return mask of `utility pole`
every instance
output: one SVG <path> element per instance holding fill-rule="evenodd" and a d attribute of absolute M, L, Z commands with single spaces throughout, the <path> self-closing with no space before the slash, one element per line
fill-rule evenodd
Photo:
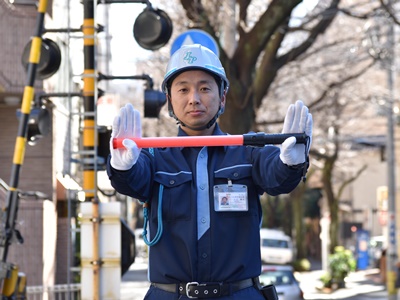
<path fill-rule="evenodd" d="M 100 226 L 99 207 L 99 202 L 96 191 L 97 187 L 97 183 L 96 179 L 97 173 L 97 140 L 96 135 L 97 131 L 96 126 L 96 103 L 97 99 L 96 86 L 96 63 L 95 56 L 96 50 L 95 46 L 96 42 L 95 37 L 96 28 L 95 23 L 95 2 L 92 0 L 83 0 L 84 16 L 82 30 L 84 37 L 84 66 L 83 83 L 84 113 L 83 132 L 82 136 L 83 140 L 83 146 L 85 153 L 83 162 L 83 186 L 85 193 L 85 201 L 92 202 L 92 217 L 93 247 L 91 264 L 93 268 L 93 300 L 100 300 L 100 271 L 102 263 L 100 256 L 99 241 L 99 230 Z"/>
<path fill-rule="evenodd" d="M 398 258 L 397 253 L 396 230 L 396 165 L 395 154 L 394 113 L 393 114 L 394 102 L 395 54 L 395 41 L 394 22 L 385 10 L 382 15 L 377 15 L 375 26 L 371 28 L 370 40 L 375 59 L 381 60 L 381 65 L 387 72 L 387 95 L 385 101 L 384 109 L 386 110 L 387 124 L 386 152 L 387 172 L 387 200 L 388 204 L 387 219 L 387 232 L 388 236 L 386 254 L 386 285 L 388 293 L 388 300 L 397 300 L 397 289 L 395 286 L 397 271 L 397 266 Z M 387 32 L 383 31 L 382 28 L 387 29 Z M 392 7 L 389 1 L 389 7 Z"/>
<path fill-rule="evenodd" d="M 387 60 L 388 78 L 388 89 L 389 95 L 387 103 L 387 153 L 388 175 L 388 224 L 387 222 L 389 236 L 387 254 L 387 280 L 388 300 L 397 300 L 397 289 L 395 286 L 397 265 L 397 254 L 396 231 L 396 169 L 394 134 L 394 117 L 393 113 L 394 91 L 394 76 L 395 69 L 394 58 L 395 60 L 394 52 L 394 29 L 393 22 L 390 21 L 387 39 L 387 48 L 388 56 Z"/>

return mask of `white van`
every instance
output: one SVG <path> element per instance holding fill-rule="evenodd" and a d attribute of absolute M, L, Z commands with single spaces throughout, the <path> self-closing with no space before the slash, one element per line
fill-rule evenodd
<path fill-rule="evenodd" d="M 379 266 L 380 259 L 382 255 L 382 251 L 387 248 L 387 244 L 386 237 L 382 235 L 380 236 L 372 236 L 370 239 L 369 246 L 369 250 L 368 248 L 369 253 L 370 265 L 374 268 L 378 268 Z"/>
<path fill-rule="evenodd" d="M 293 262 L 294 258 L 294 250 L 291 238 L 285 234 L 283 231 L 275 229 L 269 229 L 262 228 L 260 231 L 261 253 L 261 258 L 264 263 L 271 264 L 289 264 Z"/>

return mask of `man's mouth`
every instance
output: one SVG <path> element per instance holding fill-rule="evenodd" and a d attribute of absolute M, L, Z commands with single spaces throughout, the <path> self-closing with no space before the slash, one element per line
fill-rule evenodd
<path fill-rule="evenodd" d="M 194 111 L 190 111 L 188 114 L 192 116 L 197 116 L 203 114 L 204 112 L 200 110 L 196 110 Z"/>

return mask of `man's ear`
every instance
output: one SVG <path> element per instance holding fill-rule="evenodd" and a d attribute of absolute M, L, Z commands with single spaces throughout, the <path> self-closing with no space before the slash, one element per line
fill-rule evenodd
<path fill-rule="evenodd" d="M 169 94 L 166 94 L 167 105 L 168 107 L 168 112 L 170 117 L 175 117 L 174 114 L 172 105 L 171 100 L 171 98 Z"/>
<path fill-rule="evenodd" d="M 222 93 L 221 98 L 221 102 L 220 104 L 222 113 L 224 111 L 226 103 L 226 91 L 225 89 Z"/>

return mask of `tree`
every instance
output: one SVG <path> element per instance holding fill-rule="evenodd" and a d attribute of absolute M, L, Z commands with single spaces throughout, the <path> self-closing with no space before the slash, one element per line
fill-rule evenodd
<path fill-rule="evenodd" d="M 317 7 L 315 13 L 306 18 L 296 27 L 291 25 L 290 21 L 294 8 L 302 1 L 271 1 L 251 28 L 248 28 L 248 10 L 252 1 L 237 1 L 239 8 L 239 18 L 236 29 L 239 37 L 236 42 L 236 48 L 231 56 L 227 55 L 219 38 L 218 27 L 211 22 L 210 13 L 201 1 L 182 1 L 181 2 L 189 19 L 213 36 L 220 45 L 220 57 L 231 83 L 225 113 L 221 117 L 220 124 L 223 129 L 231 133 L 243 133 L 255 129 L 262 124 L 256 122 L 256 116 L 262 105 L 275 80 L 279 78 L 278 73 L 282 68 L 297 60 L 300 61 L 320 54 L 330 48 L 337 48 L 349 41 L 344 40 L 330 44 L 323 44 L 313 49 L 311 48 L 320 36 L 324 34 L 340 10 L 338 6 L 340 1 L 332 1 L 323 9 Z M 332 250 L 337 244 L 338 216 L 338 203 L 333 191 L 331 178 L 335 162 L 338 156 L 339 146 L 333 155 L 325 159 L 322 178 L 324 185 L 332 220 L 331 232 Z M 303 234 L 304 230 L 302 224 L 303 213 L 301 207 L 301 199 L 304 198 L 305 186 L 296 189 L 292 194 L 296 232 L 296 243 L 299 250 L 299 256 L 304 255 Z M 337 89 L 347 82 L 359 76 L 371 67 L 371 63 L 346 76 L 339 77 L 333 77 L 328 85 L 322 88 L 320 96 L 315 98 L 309 105 L 316 106 L 321 102 L 325 101 L 329 91 Z M 300 42 L 289 48 L 284 43 L 300 32 L 304 34 Z M 338 64 L 336 60 L 332 58 L 330 65 Z M 231 122 L 240 118 L 241 122 Z M 280 123 L 283 121 L 278 119 L 276 123 Z"/>
<path fill-rule="evenodd" d="M 300 19 L 293 23 L 293 11 L 302 1 L 296 0 L 278 1 L 280 0 L 264 1 L 236 0 L 238 9 L 236 27 L 230 29 L 236 32 L 236 43 L 228 43 L 236 48 L 226 50 L 226 38 L 221 25 L 224 19 L 236 16 L 235 12 L 229 12 L 229 16 L 225 15 L 227 8 L 219 9 L 220 1 L 200 1 L 180 0 L 186 14 L 188 27 L 203 29 L 213 36 L 219 45 L 220 57 L 230 81 L 230 90 L 227 97 L 227 107 L 219 122 L 222 129 L 233 134 L 241 134 L 250 130 L 275 132 L 281 126 L 287 103 L 293 101 L 294 96 L 304 98 L 311 109 L 315 120 L 314 133 L 318 140 L 314 139 L 312 155 L 321 162 L 322 177 L 331 215 L 334 220 L 331 231 L 332 249 L 337 241 L 338 219 L 338 201 L 341 193 L 335 191 L 335 186 L 341 186 L 340 182 L 334 180 L 336 163 L 343 145 L 342 138 L 339 133 L 343 127 L 342 117 L 348 113 L 338 114 L 331 114 L 330 107 L 340 108 L 335 104 L 345 104 L 341 109 L 350 110 L 350 118 L 358 118 L 362 115 L 353 107 L 361 107 L 354 99 L 366 105 L 371 96 L 370 85 L 362 89 L 357 89 L 357 79 L 363 77 L 363 81 L 375 64 L 377 58 L 370 55 L 368 47 L 364 46 L 366 39 L 366 29 L 365 22 L 377 14 L 384 3 L 380 0 L 348 4 L 343 0 L 317 0 L 315 8 Z M 320 153 L 318 147 L 332 142 L 334 146 L 329 153 Z M 337 128 L 336 141 L 330 141 L 327 132 L 332 128 Z M 294 199 L 303 199 L 302 192 L 296 191 Z M 295 223 L 296 227 L 301 223 L 297 215 Z M 383 7 L 392 12 L 391 7 Z M 353 33 L 357 28 L 357 36 Z M 300 227 L 295 230 L 303 231 Z"/>
<path fill-rule="evenodd" d="M 269 3 L 251 28 L 249 24 L 248 13 L 252 1 L 244 0 L 235 1 L 239 7 L 238 18 L 235 29 L 238 35 L 237 44 L 232 56 L 228 56 L 223 47 L 219 38 L 220 34 L 218 27 L 210 16 L 210 11 L 204 6 L 202 1 L 180 0 L 187 16 L 198 27 L 208 32 L 219 44 L 221 61 L 224 66 L 230 82 L 230 89 L 227 99 L 227 105 L 224 113 L 220 119 L 220 125 L 222 129 L 228 131 L 232 134 L 239 134 L 247 132 L 255 127 L 256 112 L 260 107 L 280 69 L 287 64 L 297 58 L 311 47 L 319 35 L 322 35 L 332 22 L 337 14 L 340 0 L 334 0 L 312 23 L 296 28 L 290 26 L 291 15 L 296 6 L 303 1 L 297 0 L 288 0 L 284 1 L 274 0 Z M 285 38 L 295 31 L 307 32 L 308 36 L 298 45 L 281 54 L 281 51 L 284 47 Z M 238 119 L 242 122 L 232 122 Z M 212 9 L 215 13 L 215 5 Z"/>

